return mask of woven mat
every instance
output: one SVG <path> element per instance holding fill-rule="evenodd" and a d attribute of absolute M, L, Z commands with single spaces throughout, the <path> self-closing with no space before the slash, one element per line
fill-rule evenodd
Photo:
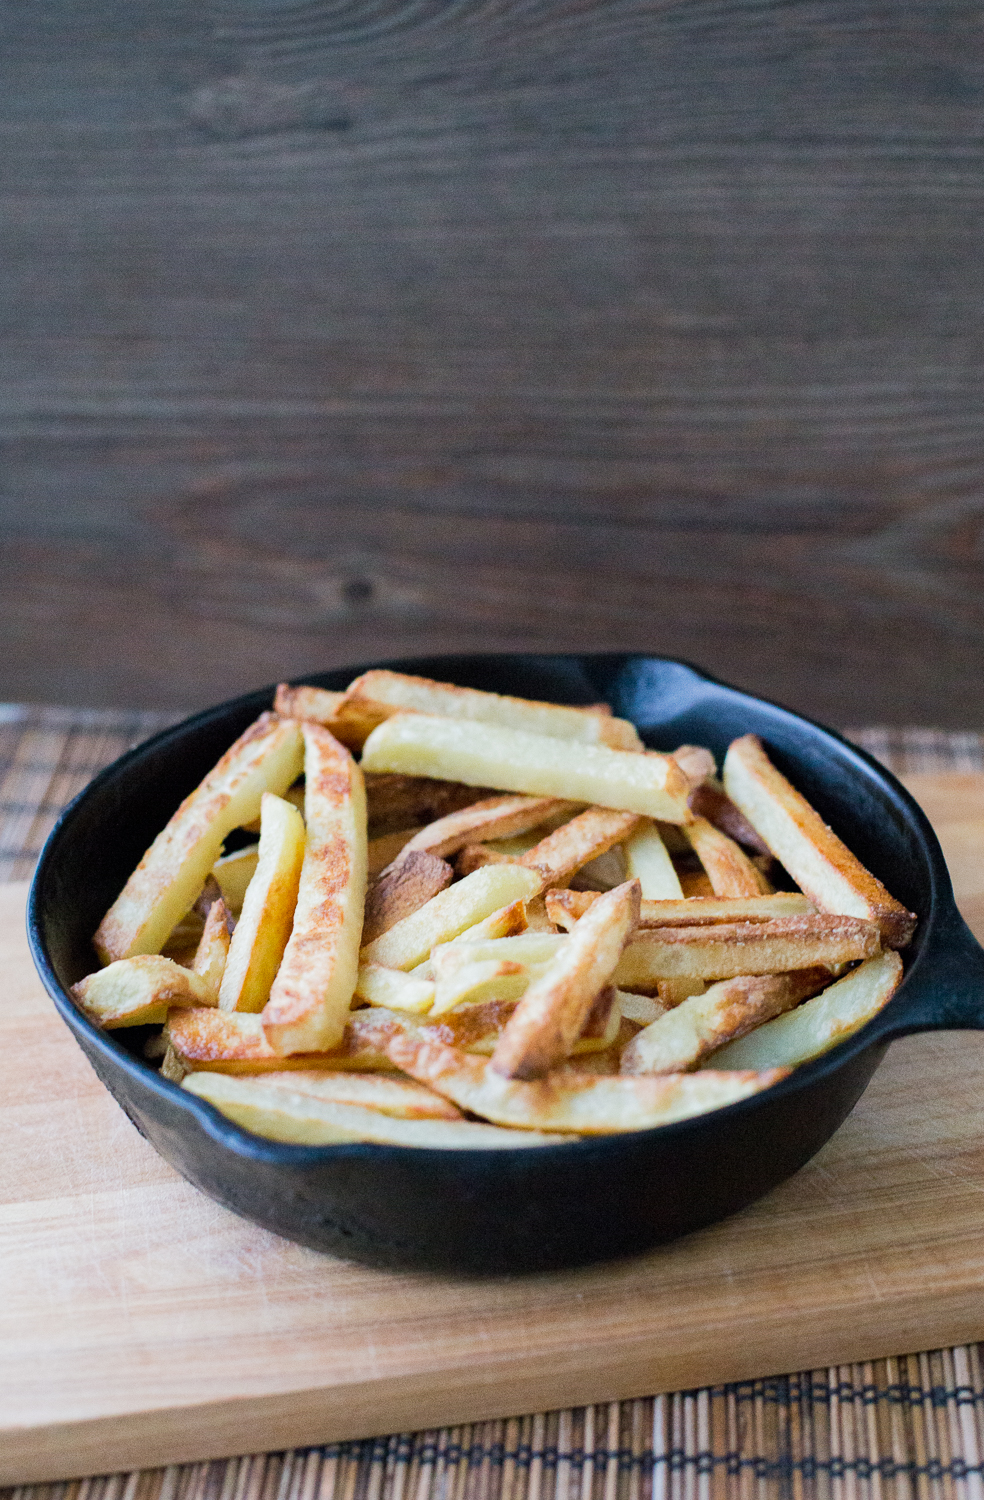
<path fill-rule="evenodd" d="M 760 1500 L 766 1496 L 868 1500 L 943 1496 L 984 1500 L 984 1346 L 973 1345 L 750 1382 L 447 1429 L 47 1485 L 0 1489 L 0 1500 L 248 1500 L 718 1500 Z M 162 715 L 0 705 L 0 880 L 26 879 L 58 812 L 104 764 L 170 721 Z M 900 774 L 933 771 L 984 771 L 984 734 L 871 728 L 848 730 L 849 736 Z"/>

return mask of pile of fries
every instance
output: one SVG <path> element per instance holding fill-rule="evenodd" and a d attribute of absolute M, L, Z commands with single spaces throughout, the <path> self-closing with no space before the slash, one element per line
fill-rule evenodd
<path fill-rule="evenodd" d="M 280 686 L 274 705 L 236 741 L 154 841 L 94 935 L 101 967 L 73 988 L 77 1005 L 101 1027 L 154 1026 L 143 1049 L 167 1077 L 259 1136 L 305 1144 L 365 1141 L 434 1148 L 535 1146 L 651 1127 L 710 1111 L 765 1089 L 867 1022 L 893 995 L 916 919 L 866 870 L 773 764 L 754 734 L 732 742 L 719 777 L 713 755 L 697 745 L 657 754 L 605 705 L 580 708 L 517 699 L 377 669 L 358 677 L 344 693 Z"/>

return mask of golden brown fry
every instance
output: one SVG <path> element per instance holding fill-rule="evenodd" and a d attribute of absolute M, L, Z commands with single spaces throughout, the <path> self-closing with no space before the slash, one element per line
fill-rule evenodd
<path fill-rule="evenodd" d="M 830 983 L 830 971 L 825 968 L 813 968 L 791 973 L 752 977 L 744 976 L 718 982 L 699 995 L 691 996 L 640 1032 L 628 1045 L 622 1057 L 620 1071 L 625 1074 L 683 1072 L 695 1068 L 726 1043 L 746 1034 L 761 1024 L 789 1010 Z"/>
<path fill-rule="evenodd" d="M 874 956 L 880 945 L 878 928 L 872 922 L 850 917 L 818 915 L 778 919 L 760 923 L 718 924 L 712 927 L 678 927 L 637 932 L 622 956 L 614 978 L 620 988 L 644 990 L 654 988 L 658 980 L 684 978 L 715 980 L 749 975 L 783 972 L 823 965 L 828 966 Z"/>
<path fill-rule="evenodd" d="M 505 1078 L 482 1060 L 428 1038 L 422 1028 L 396 1018 L 388 1023 L 378 1023 L 378 1042 L 398 1067 L 467 1110 L 502 1125 L 526 1129 L 567 1130 L 584 1134 L 603 1134 L 649 1128 L 727 1105 L 772 1085 L 786 1075 L 787 1070 L 717 1073 L 711 1071 L 655 1077 L 617 1077 L 564 1067 L 532 1082 Z"/>
<path fill-rule="evenodd" d="M 75 1002 L 88 1018 L 104 1029 L 165 1022 L 170 1007 L 215 1006 L 217 998 L 213 988 L 199 975 L 159 955 L 137 955 L 132 958 L 116 961 L 72 986 L 70 991 Z"/>
<path fill-rule="evenodd" d="M 538 872 L 544 887 L 560 883 L 631 835 L 644 820 L 639 816 L 602 807 L 590 807 L 548 835 L 520 858 L 519 863 Z"/>
<path fill-rule="evenodd" d="M 293 927 L 262 1018 L 267 1040 L 281 1054 L 332 1049 L 341 1040 L 357 978 L 366 884 L 366 811 L 361 773 L 348 752 L 320 725 L 304 721 L 306 808 L 306 841 Z"/>
<path fill-rule="evenodd" d="M 421 830 L 410 839 L 402 851 L 403 859 L 416 850 L 443 858 L 471 844 L 525 832 L 566 808 L 574 809 L 574 805 L 557 798 L 502 795 L 475 802 L 470 806 L 442 817 Z"/>
<path fill-rule="evenodd" d="M 212 989 L 217 1004 L 222 979 L 230 947 L 230 916 L 221 896 L 210 905 L 204 928 L 192 965 L 193 970 Z"/>
<path fill-rule="evenodd" d="M 692 897 L 676 900 L 654 901 L 643 900 L 640 905 L 639 928 L 654 928 L 666 926 L 683 926 L 770 920 L 787 916 L 811 915 L 816 911 L 813 904 L 800 893 L 779 892 L 768 896 L 754 896 L 745 898 Z M 596 898 L 595 893 L 566 890 L 547 890 L 545 897 L 546 909 L 551 920 L 568 931 Z"/>
<path fill-rule="evenodd" d="M 610 982 L 626 942 L 639 919 L 639 881 L 632 881 L 600 896 L 564 942 L 543 976 L 528 988 L 494 1052 L 491 1066 L 505 1077 L 529 1079 L 539 1077 L 567 1057 L 582 1030 L 589 1011 L 600 990 Z"/>
<path fill-rule="evenodd" d="M 771 763 L 758 736 L 749 734 L 731 743 L 724 764 L 725 789 L 799 886 L 822 911 L 865 918 L 877 923 L 887 945 L 898 948 L 908 944 L 916 920 L 844 845 L 807 801 Z"/>
<path fill-rule="evenodd" d="M 363 944 L 371 942 L 424 905 L 451 883 L 454 873 L 450 864 L 430 853 L 414 851 L 389 867 L 370 888 L 366 900 L 363 930 Z"/>
<path fill-rule="evenodd" d="M 708 986 L 703 979 L 685 978 L 662 979 L 657 981 L 656 992 L 660 1004 L 667 1010 L 674 1008 L 690 997 L 704 994 Z"/>
<path fill-rule="evenodd" d="M 392 1067 L 386 1056 L 367 1036 L 363 1018 L 376 1013 L 370 1010 L 350 1014 L 340 1047 L 331 1053 L 315 1052 L 285 1057 L 274 1051 L 265 1037 L 261 1014 L 189 1008 L 169 1011 L 165 1028 L 165 1036 L 179 1064 L 189 1071 L 210 1070 L 238 1073 L 317 1068 L 376 1071 Z"/>
<path fill-rule="evenodd" d="M 276 690 L 274 705 L 275 711 L 282 717 L 315 722 L 327 728 L 340 742 L 353 749 L 360 749 L 373 724 L 359 721 L 356 715 L 339 718 L 338 709 L 343 697 L 342 693 L 304 685 L 294 686 L 279 684 Z"/>
<path fill-rule="evenodd" d="M 416 712 L 448 718 L 478 721 L 587 744 L 599 744 L 636 751 L 642 748 L 634 727 L 626 721 L 614 719 L 607 704 L 603 709 L 572 707 L 460 687 L 417 676 L 378 669 L 367 672 L 350 684 L 338 707 L 338 714 L 360 724 L 377 725 L 398 712 Z"/>
<path fill-rule="evenodd" d="M 190 910 L 221 850 L 224 839 L 235 828 L 258 815 L 263 791 L 283 792 L 296 778 L 301 766 L 301 744 L 299 724 L 265 713 L 238 739 L 196 789 L 183 802 L 149 848 L 100 925 L 93 942 L 103 963 L 140 954 L 158 953 L 178 921 Z"/>
<path fill-rule="evenodd" d="M 702 817 L 697 817 L 682 828 L 685 836 L 704 867 L 716 896 L 724 898 L 751 897 L 770 894 L 772 890 L 771 884 L 749 859 L 737 843 Z"/>

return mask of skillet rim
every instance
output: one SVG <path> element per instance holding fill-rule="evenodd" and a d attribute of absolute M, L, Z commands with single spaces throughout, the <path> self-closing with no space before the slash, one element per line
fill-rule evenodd
<path fill-rule="evenodd" d="M 136 1086 L 148 1087 L 164 1101 L 180 1105 L 216 1144 L 244 1158 L 299 1168 L 338 1159 L 375 1160 L 381 1156 L 435 1158 L 448 1165 L 528 1155 L 534 1149 L 538 1160 L 563 1152 L 567 1158 L 617 1152 L 622 1142 L 657 1135 L 667 1142 L 714 1127 L 817 1084 L 870 1048 L 911 1031 L 899 1011 L 907 985 L 914 991 L 949 920 L 959 916 L 942 850 L 924 811 L 891 771 L 837 731 L 774 700 L 745 692 L 686 660 L 643 652 L 517 652 L 455 653 L 404 658 L 303 674 L 290 683 L 322 685 L 327 678 L 351 678 L 376 666 L 399 671 L 433 669 L 436 662 L 528 661 L 610 664 L 648 663 L 685 669 L 698 682 L 776 712 L 837 745 L 838 751 L 904 810 L 909 829 L 915 833 L 930 881 L 930 908 L 920 922 L 920 948 L 891 1000 L 867 1023 L 815 1059 L 792 1069 L 787 1077 L 754 1095 L 704 1113 L 643 1130 L 591 1136 L 542 1147 L 475 1147 L 447 1149 L 368 1142 L 353 1142 L 308 1146 L 270 1140 L 246 1130 L 139 1059 L 80 1011 L 59 979 L 48 951 L 43 898 L 49 867 L 81 806 L 115 779 L 123 769 L 192 730 L 239 707 L 255 706 L 258 713 L 272 702 L 275 683 L 212 705 L 168 726 L 127 751 L 102 770 L 64 807 L 43 845 L 27 897 L 27 930 L 32 959 L 46 990 L 69 1029 L 84 1036 L 110 1069 L 121 1069 Z"/>

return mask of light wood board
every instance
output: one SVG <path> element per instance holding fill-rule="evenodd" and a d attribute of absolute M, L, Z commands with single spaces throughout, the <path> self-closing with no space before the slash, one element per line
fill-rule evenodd
<path fill-rule="evenodd" d="M 23 935 L 24 886 L 0 887 L 0 966 L 0 1483 L 59 1478 L 440 1425 L 747 1378 L 964 1342 L 984 1336 L 984 1036 L 966 1033 L 917 1037 L 896 1044 L 855 1112 L 820 1155 L 792 1180 L 733 1220 L 632 1261 L 567 1273 L 485 1281 L 367 1270 L 286 1243 L 206 1200 L 159 1159 L 99 1084 L 34 977 Z M 981 933 L 984 914 L 984 777 L 912 777 L 949 850 L 963 906 Z"/>

